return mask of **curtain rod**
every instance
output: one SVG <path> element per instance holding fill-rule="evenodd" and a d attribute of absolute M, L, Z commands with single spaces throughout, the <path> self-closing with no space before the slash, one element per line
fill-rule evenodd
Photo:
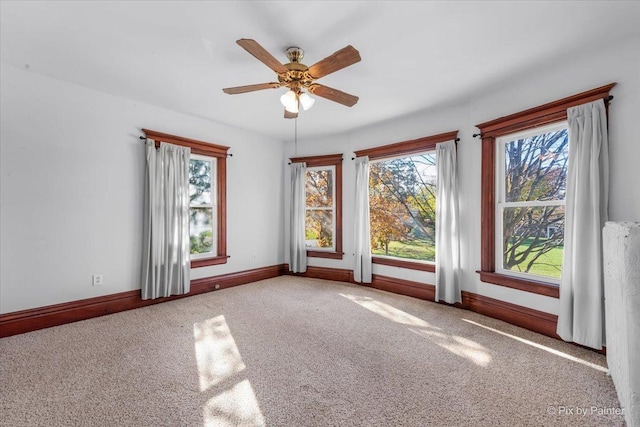
<path fill-rule="evenodd" d="M 139 139 L 143 141 L 146 141 L 147 138 L 144 136 L 139 136 Z M 231 157 L 234 155 L 231 153 L 227 153 L 227 157 Z"/>

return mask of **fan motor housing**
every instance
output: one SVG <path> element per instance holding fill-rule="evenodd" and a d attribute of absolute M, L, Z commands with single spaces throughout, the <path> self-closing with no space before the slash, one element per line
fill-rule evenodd
<path fill-rule="evenodd" d="M 290 88 L 295 91 L 305 87 L 305 88 L 312 84 L 314 80 L 312 76 L 309 75 L 308 70 L 308 66 L 300 62 L 304 56 L 304 50 L 296 46 L 290 47 L 286 50 L 286 56 L 291 61 L 283 66 L 289 70 L 285 73 L 278 73 L 278 79 L 281 84 Z"/>
<path fill-rule="evenodd" d="M 295 85 L 296 88 L 307 87 L 312 84 L 315 79 L 308 73 L 308 67 L 302 63 L 296 62 L 291 62 L 283 65 L 289 70 L 285 73 L 278 73 L 278 79 L 280 83 L 293 89 Z"/>

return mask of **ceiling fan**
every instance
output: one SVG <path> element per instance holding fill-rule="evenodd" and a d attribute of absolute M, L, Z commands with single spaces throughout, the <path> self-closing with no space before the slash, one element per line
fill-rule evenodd
<path fill-rule="evenodd" d="M 284 118 L 294 118 L 298 116 L 299 106 L 306 110 L 312 106 L 315 100 L 310 96 L 303 89 L 317 96 L 351 107 L 358 102 L 358 97 L 314 82 L 322 77 L 358 62 L 361 58 L 358 51 L 350 45 L 337 51 L 311 66 L 307 66 L 299 62 L 303 59 L 304 51 L 298 47 L 290 47 L 285 51 L 290 63 L 282 64 L 258 43 L 251 39 L 239 39 L 236 43 L 277 73 L 278 82 L 273 82 L 226 88 L 222 90 L 228 94 L 237 94 L 267 89 L 286 87 L 290 89 L 281 97 L 281 101 L 285 108 Z"/>

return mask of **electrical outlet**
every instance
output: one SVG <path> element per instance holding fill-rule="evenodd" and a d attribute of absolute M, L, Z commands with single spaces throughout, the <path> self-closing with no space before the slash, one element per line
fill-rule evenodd
<path fill-rule="evenodd" d="M 99 286 L 103 284 L 103 276 L 100 274 L 94 274 L 92 277 L 92 285 L 95 286 Z"/>

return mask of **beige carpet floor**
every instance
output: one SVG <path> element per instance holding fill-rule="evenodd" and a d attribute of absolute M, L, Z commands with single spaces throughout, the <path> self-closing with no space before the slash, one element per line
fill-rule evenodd
<path fill-rule="evenodd" d="M 286 276 L 121 313 L 11 337 L 0 339 L 0 426 L 457 426 L 624 425 L 623 417 L 610 414 L 620 406 L 611 380 L 606 374 L 606 357 L 475 313 L 350 284 Z"/>

